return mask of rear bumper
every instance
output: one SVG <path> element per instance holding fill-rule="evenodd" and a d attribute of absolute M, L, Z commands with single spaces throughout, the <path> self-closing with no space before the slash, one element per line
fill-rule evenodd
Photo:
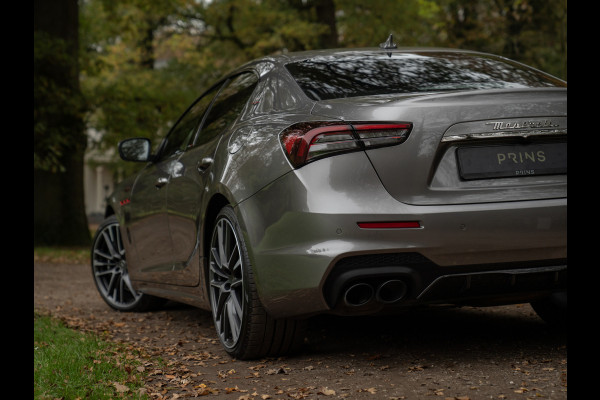
<path fill-rule="evenodd" d="M 319 169 L 309 166 L 287 174 L 252 197 L 239 204 L 236 208 L 248 247 L 260 298 L 267 310 L 275 317 L 293 317 L 328 312 L 355 314 L 380 311 L 384 304 L 373 301 L 362 307 L 349 306 L 343 302 L 346 289 L 361 281 L 373 286 L 374 299 L 381 281 L 406 279 L 406 292 L 401 300 L 385 306 L 392 307 L 441 302 L 472 303 L 479 301 L 505 303 L 523 300 L 566 288 L 567 226 L 567 199 L 436 206 L 413 206 L 398 202 L 385 191 L 374 172 L 368 169 L 356 169 L 361 153 L 322 161 Z M 397 229 L 360 229 L 356 223 L 366 221 L 419 221 L 421 228 Z M 341 158 L 349 162 L 341 179 L 335 177 Z M 358 261 L 358 267 L 348 267 L 348 263 Z M 323 169 L 330 172 L 325 175 L 320 174 Z M 401 291 L 401 283 L 394 286 Z"/>
<path fill-rule="evenodd" d="M 343 259 L 336 263 L 327 277 L 323 289 L 323 294 L 331 311 L 338 314 L 353 314 L 378 312 L 385 308 L 407 307 L 426 304 L 449 304 L 490 305 L 530 301 L 546 296 L 555 291 L 567 290 L 567 259 L 561 259 L 446 267 L 439 266 L 417 253 L 397 253 L 354 256 Z"/>

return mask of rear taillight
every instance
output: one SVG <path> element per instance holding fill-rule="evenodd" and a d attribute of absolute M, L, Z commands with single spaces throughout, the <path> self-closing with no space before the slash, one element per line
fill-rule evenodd
<path fill-rule="evenodd" d="M 292 165 L 296 168 L 314 160 L 340 153 L 378 147 L 396 145 L 402 143 L 407 139 L 412 127 L 411 123 L 350 123 L 342 124 L 335 122 L 309 122 L 295 124 L 282 131 L 280 138 L 283 148 Z"/>

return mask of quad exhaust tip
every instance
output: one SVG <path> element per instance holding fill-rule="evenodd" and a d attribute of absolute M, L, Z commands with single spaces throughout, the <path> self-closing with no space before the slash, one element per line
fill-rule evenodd
<path fill-rule="evenodd" d="M 345 304 L 354 307 L 358 307 L 366 304 L 370 302 L 374 296 L 375 292 L 372 286 L 366 283 L 358 283 L 348 288 L 344 294 L 344 300 Z"/>
<path fill-rule="evenodd" d="M 394 303 L 402 299 L 406 295 L 407 291 L 407 286 L 405 282 L 401 280 L 390 280 L 385 282 L 379 286 L 376 292 L 376 297 L 377 301 L 385 304 L 389 304 Z"/>
<path fill-rule="evenodd" d="M 352 307 L 358 307 L 366 305 L 374 299 L 378 302 L 384 304 L 390 304 L 395 303 L 404 298 L 407 292 L 407 286 L 405 282 L 401 280 L 389 280 L 379 284 L 376 289 L 372 285 L 363 282 L 352 285 L 344 292 L 343 299 L 345 304 Z"/>

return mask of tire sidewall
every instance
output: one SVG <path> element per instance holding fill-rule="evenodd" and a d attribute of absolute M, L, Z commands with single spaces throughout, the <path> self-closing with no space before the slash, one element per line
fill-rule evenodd
<path fill-rule="evenodd" d="M 224 218 L 230 223 L 234 231 L 242 259 L 243 293 L 243 306 L 242 304 L 243 315 L 240 333 L 237 342 L 231 347 L 227 347 L 223 342 L 222 344 L 227 353 L 235 357 L 239 357 L 246 348 L 246 344 L 250 338 L 250 331 L 249 327 L 252 310 L 252 294 L 254 291 L 254 280 L 252 274 L 251 265 L 247 249 L 242 230 L 234 211 L 231 206 L 225 206 L 216 217 L 211 238 L 211 250 L 216 228 L 220 220 Z M 214 322 L 213 299 L 211 293 L 210 298 L 211 311 Z M 211 284 L 209 279 L 208 285 Z"/>

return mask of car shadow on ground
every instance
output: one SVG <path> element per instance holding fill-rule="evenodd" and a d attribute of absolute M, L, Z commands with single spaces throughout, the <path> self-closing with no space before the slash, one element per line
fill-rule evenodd
<path fill-rule="evenodd" d="M 295 356 L 306 357 L 334 357 L 342 355 L 352 355 L 376 358 L 416 359 L 433 356 L 438 361 L 460 360 L 464 362 L 486 359 L 498 359 L 499 354 L 506 359 L 540 358 L 543 353 L 566 354 L 567 336 L 566 330 L 551 327 L 541 320 L 527 304 L 496 307 L 469 307 L 455 308 L 437 307 L 408 310 L 394 315 L 343 317 L 332 315 L 321 315 L 310 318 L 304 343 Z M 210 312 L 180 303 L 169 301 L 158 311 L 170 315 L 171 321 L 188 322 L 188 327 L 201 327 L 203 332 L 217 339 Z"/>
<path fill-rule="evenodd" d="M 310 321 L 304 352 L 314 354 L 336 354 L 343 353 L 366 354 L 409 354 L 420 355 L 431 354 L 466 357 L 470 354 L 478 358 L 496 355 L 502 351 L 507 357 L 518 356 L 541 347 L 556 349 L 567 345 L 566 330 L 551 327 L 537 317 L 529 305 L 484 308 L 430 308 L 411 310 L 397 315 L 354 317 L 323 316 L 313 317 Z"/>

